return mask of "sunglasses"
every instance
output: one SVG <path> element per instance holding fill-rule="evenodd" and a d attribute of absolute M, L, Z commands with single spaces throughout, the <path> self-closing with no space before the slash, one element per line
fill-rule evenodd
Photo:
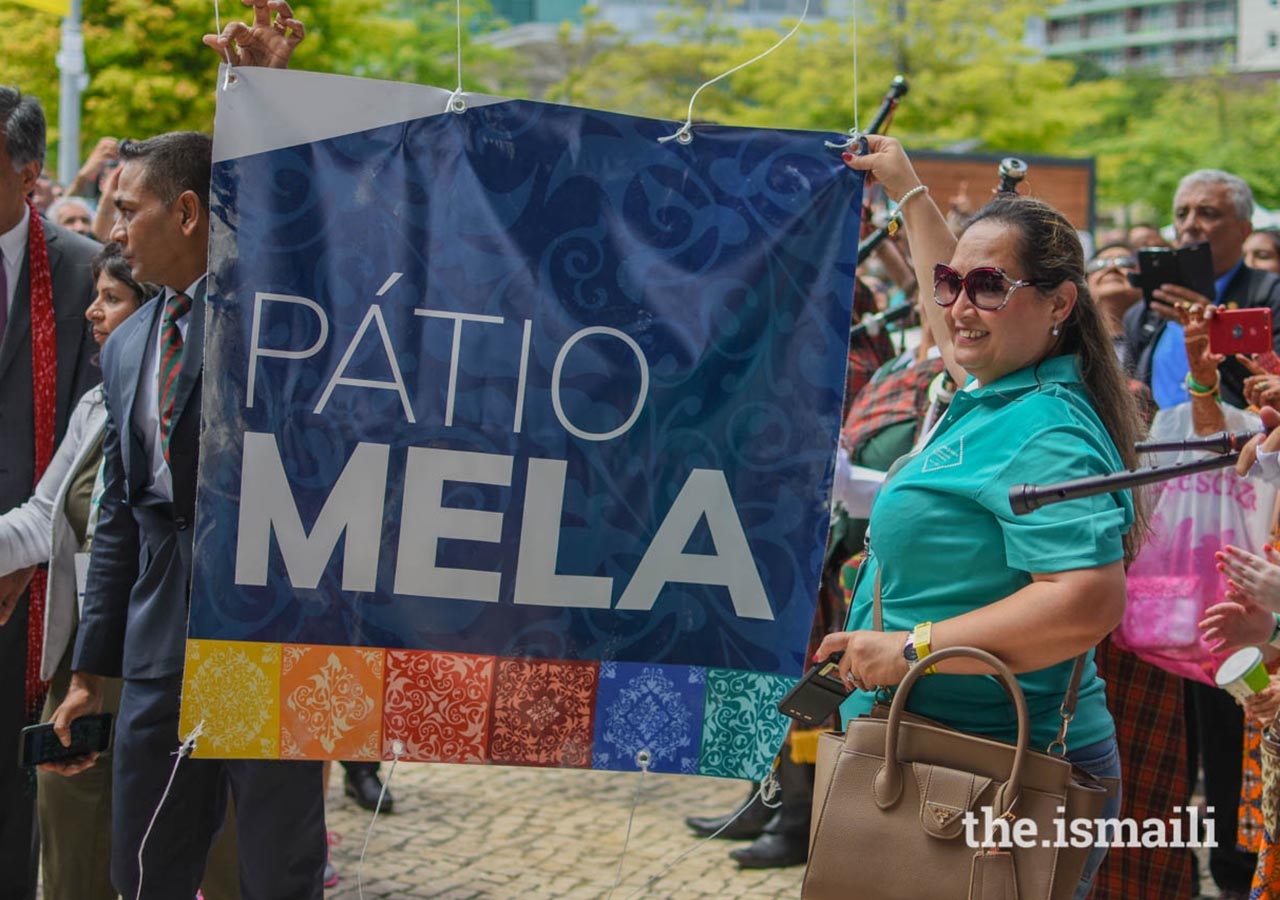
<path fill-rule="evenodd" d="M 1091 275 L 1112 267 L 1122 269 L 1135 269 L 1139 266 L 1137 260 L 1132 256 L 1125 255 L 1107 258 L 1097 258 L 1088 263 L 1086 267 L 1086 275 Z"/>
<path fill-rule="evenodd" d="M 955 303 L 963 290 L 973 305 L 986 311 L 997 311 L 1004 307 L 1018 288 L 1036 285 L 1046 287 L 1053 286 L 1045 282 L 1034 280 L 1011 281 L 1002 269 L 995 267 L 977 267 L 963 275 L 948 265 L 936 263 L 934 271 L 934 299 L 939 306 L 947 307 Z"/>

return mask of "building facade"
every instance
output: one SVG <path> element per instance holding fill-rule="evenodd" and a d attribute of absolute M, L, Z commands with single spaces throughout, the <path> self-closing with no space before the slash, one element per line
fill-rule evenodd
<path fill-rule="evenodd" d="M 1219 68 L 1242 73 L 1280 73 L 1280 0 L 1146 0 L 1142 2 L 1118 2 L 1114 0 L 1071 0 L 1053 7 L 1046 16 L 1043 44 L 1048 55 L 1090 60 L 1111 73 L 1146 68 L 1168 76 L 1194 76 Z"/>

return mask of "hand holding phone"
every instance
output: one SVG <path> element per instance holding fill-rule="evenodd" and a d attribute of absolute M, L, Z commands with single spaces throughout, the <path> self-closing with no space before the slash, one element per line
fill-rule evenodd
<path fill-rule="evenodd" d="M 811 725 L 818 725 L 836 711 L 851 691 L 841 678 L 838 663 L 844 654 L 836 652 L 810 670 L 778 703 L 778 708 L 784 715 Z"/>
<path fill-rule="evenodd" d="M 1265 307 L 1232 310 L 1217 310 L 1208 325 L 1210 351 L 1225 356 L 1233 356 L 1239 354 L 1264 354 L 1272 350 L 1272 333 L 1271 310 Z"/>
<path fill-rule="evenodd" d="M 105 750 L 110 744 L 112 720 L 111 713 L 100 713 L 78 717 L 71 722 L 71 746 L 64 746 L 56 733 L 52 722 L 22 728 L 20 750 L 20 765 L 25 767 L 64 762 L 82 757 L 92 756 Z"/>

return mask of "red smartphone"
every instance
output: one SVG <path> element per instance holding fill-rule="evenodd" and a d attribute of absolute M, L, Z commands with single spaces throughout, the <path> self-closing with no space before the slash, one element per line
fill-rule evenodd
<path fill-rule="evenodd" d="M 1228 310 L 1218 310 L 1209 323 L 1209 345 L 1212 352 L 1230 357 L 1235 354 L 1261 354 L 1272 350 L 1272 334 L 1271 311 L 1268 307 Z"/>

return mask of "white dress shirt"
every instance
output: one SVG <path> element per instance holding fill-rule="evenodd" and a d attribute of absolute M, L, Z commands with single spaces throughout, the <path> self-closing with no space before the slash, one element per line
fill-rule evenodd
<path fill-rule="evenodd" d="M 14 228 L 0 236 L 0 255 L 2 255 L 7 285 L 7 295 L 3 299 L 8 318 L 12 319 L 13 302 L 22 265 L 25 258 L 29 239 L 29 207 L 24 205 L 22 217 L 20 221 Z"/>

